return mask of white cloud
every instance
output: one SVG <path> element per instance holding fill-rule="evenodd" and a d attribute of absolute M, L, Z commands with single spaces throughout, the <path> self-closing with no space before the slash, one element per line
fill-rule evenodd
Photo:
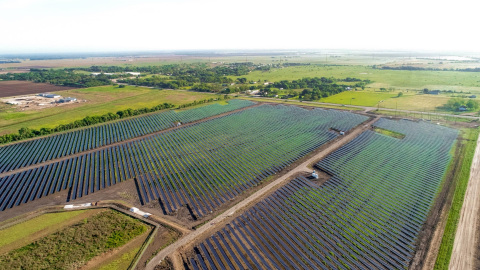
<path fill-rule="evenodd" d="M 168 1 L 58 0 L 8 0 L 0 2 L 0 9 L 5 16 L 0 17 L 0 25 L 4 25 L 0 47 L 0 51 L 43 50 L 112 50 L 210 49 L 303 48 L 419 49 L 444 50 L 471 50 L 480 51 L 478 36 L 475 32 L 476 20 L 476 8 L 472 2 L 461 0 L 455 2 L 406 0 L 398 2 L 372 0 L 358 1 L 349 0 L 327 1 L 268 1 L 254 0 L 236 1 L 198 0 Z"/>

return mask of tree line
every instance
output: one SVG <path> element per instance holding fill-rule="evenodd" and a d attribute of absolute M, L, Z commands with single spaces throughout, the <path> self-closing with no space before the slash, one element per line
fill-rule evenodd
<path fill-rule="evenodd" d="M 57 70 L 51 69 L 47 70 L 43 69 L 32 69 L 27 73 L 14 73 L 0 74 L 0 80 L 11 80 L 30 81 L 38 83 L 48 83 L 56 85 L 68 86 L 80 88 L 88 87 L 92 87 L 112 84 L 111 77 L 101 74 L 97 76 L 92 76 L 88 74 L 84 74 L 76 73 L 70 70 Z"/>
<path fill-rule="evenodd" d="M 457 69 L 452 68 L 448 69 L 449 68 L 432 68 L 420 67 L 404 65 L 405 66 L 383 66 L 379 67 L 375 65 L 371 67 L 376 69 L 393 70 L 398 70 L 425 71 L 449 71 L 470 72 L 480 72 L 480 67 L 470 68 L 455 68 Z"/>
<path fill-rule="evenodd" d="M 444 105 L 445 108 L 451 111 L 459 111 L 460 106 L 465 106 L 468 111 L 477 111 L 479 108 L 479 104 L 476 100 L 470 99 L 456 98 L 452 98 L 447 101 L 447 104 Z"/>
<path fill-rule="evenodd" d="M 170 103 L 165 103 L 149 108 L 131 109 L 131 108 L 119 111 L 115 113 L 108 113 L 98 116 L 87 116 L 82 119 L 71 122 L 71 123 L 59 125 L 53 128 L 44 127 L 37 130 L 25 127 L 23 127 L 16 133 L 7 134 L 0 136 L 0 144 L 3 144 L 18 141 L 25 139 L 37 137 L 42 136 L 73 129 L 97 124 L 129 117 L 152 112 L 167 109 L 175 107 Z"/>
<path fill-rule="evenodd" d="M 44 127 L 39 129 L 34 129 L 23 127 L 16 133 L 7 134 L 0 136 L 0 144 L 4 144 L 31 138 L 48 135 L 53 133 L 65 131 L 77 128 L 84 127 L 130 117 L 153 112 L 168 109 L 172 109 L 176 106 L 168 102 L 148 108 L 146 107 L 138 109 L 133 109 L 129 108 L 124 110 L 117 111 L 116 113 L 108 113 L 98 116 L 87 116 L 82 119 L 71 122 L 71 123 L 59 125 L 53 128 Z M 212 102 L 224 99 L 229 99 L 229 96 L 225 95 L 217 98 L 213 98 L 196 101 L 196 100 L 190 103 L 179 105 L 178 108 L 184 108 Z"/>

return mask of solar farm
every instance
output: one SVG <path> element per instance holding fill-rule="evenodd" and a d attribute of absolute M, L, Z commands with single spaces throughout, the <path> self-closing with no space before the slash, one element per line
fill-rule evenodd
<path fill-rule="evenodd" d="M 193 269 L 409 269 L 424 238 L 424 227 L 443 188 L 459 134 L 457 129 L 422 121 L 387 118 L 339 110 L 229 99 L 228 105 L 212 104 L 179 111 L 167 110 L 8 145 L 0 147 L 0 216 L 13 217 L 42 207 L 108 200 L 120 201 L 152 214 L 148 219 L 156 218 L 185 229 L 184 237 L 161 251 L 143 267 L 153 269 L 168 257 L 176 268 Z M 322 182 L 312 177 L 311 169 L 322 175 Z"/>
<path fill-rule="evenodd" d="M 374 125 L 405 134 L 405 138 L 401 140 L 376 133 L 368 130 L 315 165 L 319 169 L 326 171 L 333 177 L 320 187 L 304 177 L 299 177 L 269 196 L 193 249 L 187 261 L 191 269 L 201 269 L 254 268 L 263 265 L 273 269 L 407 269 L 414 254 L 417 238 L 442 181 L 448 163 L 451 158 L 449 151 L 457 136 L 457 130 L 427 124 L 382 119 Z"/>

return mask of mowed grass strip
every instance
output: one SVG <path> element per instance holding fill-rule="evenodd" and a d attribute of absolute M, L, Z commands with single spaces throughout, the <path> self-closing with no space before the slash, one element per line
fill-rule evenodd
<path fill-rule="evenodd" d="M 122 213 L 112 210 L 107 210 L 66 228 L 42 238 L 21 248 L 9 252 L 0 256 L 0 269 L 75 269 L 80 267 L 93 258 L 103 253 L 122 246 L 148 230 L 148 226 L 141 222 Z"/>
<path fill-rule="evenodd" d="M 405 93 L 402 97 L 396 97 L 388 99 L 381 103 L 379 107 L 384 108 L 403 110 L 419 111 L 434 112 L 434 111 L 441 112 L 456 113 L 454 112 L 443 109 L 443 106 L 447 104 L 448 100 L 452 97 L 450 97 L 439 95 L 440 96 L 424 94 L 426 95 L 409 94 Z"/>
<path fill-rule="evenodd" d="M 462 130 L 462 138 L 464 139 L 461 143 L 460 152 L 457 157 L 459 164 L 459 168 L 455 173 L 453 181 L 456 183 L 451 207 L 448 213 L 447 221 L 445 228 L 444 233 L 434 269 L 442 270 L 444 269 L 448 269 L 453 248 L 454 241 L 461 210 L 463 203 L 470 175 L 470 169 L 474 155 L 477 139 L 480 133 L 480 129 L 470 129 Z"/>
<path fill-rule="evenodd" d="M 346 91 L 335 95 L 320 99 L 319 102 L 332 103 L 337 104 L 354 105 L 374 107 L 380 102 L 394 97 L 398 94 L 385 92 L 365 91 Z"/>

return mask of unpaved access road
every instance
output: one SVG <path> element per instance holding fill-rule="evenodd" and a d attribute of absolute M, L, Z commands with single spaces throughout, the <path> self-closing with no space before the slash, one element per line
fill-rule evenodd
<path fill-rule="evenodd" d="M 476 240 L 480 237 L 476 233 L 480 203 L 480 138 L 479 136 L 474 155 L 470 172 L 470 176 L 465 196 L 460 215 L 460 219 L 457 227 L 452 254 L 449 266 L 449 269 L 462 270 L 473 270 L 474 268 L 476 245 Z"/>
<path fill-rule="evenodd" d="M 310 171 L 308 166 L 316 162 L 355 138 L 370 127 L 380 117 L 377 117 L 359 126 L 337 141 L 328 146 L 325 150 L 310 158 L 284 175 L 264 187 L 226 211 L 191 233 L 184 236 L 158 253 L 147 265 L 145 269 L 152 270 L 167 256 L 173 253 L 182 247 L 191 243 L 205 234 L 210 234 L 223 226 L 222 222 L 240 210 L 248 208 L 271 191 L 276 189 L 284 184 L 284 182 L 289 180 L 298 173 Z"/>

